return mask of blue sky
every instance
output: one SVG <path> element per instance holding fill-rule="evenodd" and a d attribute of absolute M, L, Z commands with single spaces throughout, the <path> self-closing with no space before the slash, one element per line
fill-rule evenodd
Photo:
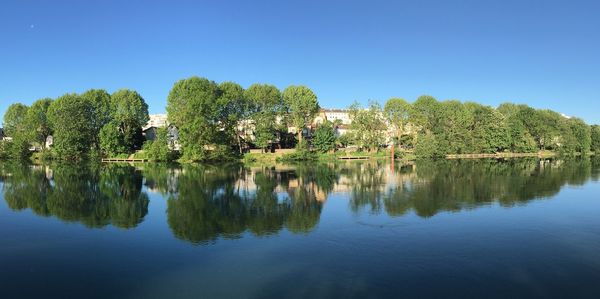
<path fill-rule="evenodd" d="M 421 94 L 431 94 L 440 100 L 456 99 L 494 105 L 508 101 L 549 109 L 580 117 L 590 123 L 600 123 L 600 1 L 592 1 L 340 1 L 37 1 L 3 1 L 0 5 L 0 115 L 13 102 L 30 103 L 41 97 L 56 97 L 68 92 L 82 92 L 91 88 L 103 88 L 111 92 L 121 88 L 135 89 L 147 100 L 151 113 L 165 112 L 167 94 L 175 81 L 194 75 L 203 76 L 215 81 L 235 81 L 246 87 L 253 83 L 271 83 L 282 89 L 291 84 L 304 84 L 314 89 L 323 107 L 343 108 L 355 101 L 366 103 L 371 99 L 383 102 L 394 95 L 412 101 Z"/>

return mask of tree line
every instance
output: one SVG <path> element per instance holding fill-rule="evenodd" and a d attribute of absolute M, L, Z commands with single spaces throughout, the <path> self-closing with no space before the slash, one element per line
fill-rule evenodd
<path fill-rule="evenodd" d="M 66 94 L 55 99 L 46 98 L 35 101 L 30 107 L 20 103 L 16 103 L 9 106 L 4 116 L 3 123 L 5 134 L 12 138 L 12 142 L 3 142 L 1 151 L 7 156 L 14 158 L 25 158 L 30 155 L 31 147 L 40 149 L 45 153 L 61 160 L 76 160 L 91 156 L 112 155 L 123 153 L 132 153 L 141 147 L 144 141 L 141 128 L 148 122 L 148 106 L 143 98 L 135 91 L 123 89 L 110 94 L 104 90 L 98 89 L 92 89 L 80 94 L 72 93 Z M 47 147 L 47 142 L 52 135 L 52 145 L 51 152 Z"/>
<path fill-rule="evenodd" d="M 472 102 L 461 102 L 456 100 L 438 101 L 433 97 L 424 95 L 411 104 L 404 99 L 396 98 L 389 99 L 383 108 L 376 102 L 371 103 L 366 110 L 355 104 L 349 109 L 353 120 L 352 127 L 354 131 L 349 135 L 350 142 L 369 150 L 376 150 L 384 142 L 386 129 L 390 131 L 394 143 L 406 148 L 413 148 L 417 156 L 429 158 L 442 157 L 449 154 L 490 153 L 504 152 L 527 153 L 548 150 L 567 154 L 597 152 L 600 148 L 600 127 L 596 125 L 591 126 L 578 118 L 565 116 L 557 112 L 545 109 L 535 109 L 526 105 L 505 103 L 496 108 Z"/>
<path fill-rule="evenodd" d="M 412 103 L 400 98 L 391 98 L 383 106 L 373 101 L 366 108 L 356 103 L 347 108 L 352 122 L 347 134 L 335 134 L 340 123 L 322 122 L 310 135 L 310 140 L 304 140 L 303 130 L 311 127 L 320 107 L 316 94 L 309 87 L 292 85 L 281 91 L 271 84 L 253 84 L 246 89 L 234 82 L 217 83 L 206 78 L 192 77 L 176 82 L 168 94 L 166 109 L 169 123 L 178 129 L 179 156 L 185 161 L 225 160 L 239 157 L 249 147 L 261 148 L 267 151 L 277 144 L 282 147 L 295 147 L 306 152 L 332 152 L 338 148 L 353 145 L 360 150 L 377 151 L 393 142 L 401 149 L 413 149 L 418 157 L 429 158 L 442 157 L 448 154 L 555 151 L 568 154 L 595 152 L 600 149 L 600 126 L 588 126 L 582 119 L 564 116 L 554 111 L 535 109 L 526 105 L 506 103 L 496 108 L 471 102 L 461 102 L 456 100 L 438 101 L 430 96 L 422 96 Z M 110 156 L 133 153 L 143 147 L 148 157 L 154 160 L 170 160 L 177 157 L 169 145 L 166 129 L 159 129 L 156 140 L 145 142 L 141 129 L 148 122 L 148 106 L 142 96 L 135 91 L 124 89 L 111 94 L 101 89 L 93 89 L 80 94 L 66 94 L 56 99 L 41 99 L 28 106 L 18 103 L 10 105 L 4 117 L 4 130 L 13 142 L 0 142 L 0 156 L 28 157 L 32 145 L 56 159 L 79 159 L 90 156 Z M 46 150 L 45 144 L 49 136 L 53 137 L 52 151 Z M 292 133 L 288 132 L 288 127 L 298 128 Z"/>

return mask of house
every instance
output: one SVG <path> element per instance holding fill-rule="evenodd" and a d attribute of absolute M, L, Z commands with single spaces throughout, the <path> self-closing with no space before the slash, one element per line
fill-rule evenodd
<path fill-rule="evenodd" d="M 152 114 L 150 115 L 149 116 L 149 120 L 146 125 L 142 128 L 142 132 L 146 140 L 155 140 L 157 135 L 157 131 L 159 127 L 160 128 L 167 127 L 168 124 L 167 119 L 167 115 L 165 114 Z"/>
<path fill-rule="evenodd" d="M 167 128 L 167 136 L 170 148 L 174 150 L 180 150 L 182 145 L 178 142 L 179 136 L 178 129 L 173 125 L 168 123 L 167 114 L 151 114 L 147 123 L 142 129 L 142 133 L 146 140 L 155 140 L 157 137 L 159 127 L 160 128 Z"/>

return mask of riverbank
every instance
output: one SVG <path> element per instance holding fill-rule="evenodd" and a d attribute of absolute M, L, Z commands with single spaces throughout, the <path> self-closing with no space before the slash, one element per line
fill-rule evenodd
<path fill-rule="evenodd" d="M 299 157 L 298 152 L 291 150 L 279 151 L 271 153 L 259 153 L 253 152 L 244 154 L 240 159 L 233 159 L 228 162 L 233 162 L 238 161 L 244 164 L 265 164 L 270 165 L 275 164 L 301 162 L 334 162 L 360 160 L 390 160 L 390 151 L 371 152 L 353 151 L 340 151 L 333 153 L 321 153 L 307 152 Z M 533 153 L 491 153 L 469 154 L 452 154 L 446 155 L 445 159 L 451 160 L 460 159 L 495 159 L 518 158 L 550 158 L 560 156 L 560 153 L 549 151 L 542 151 Z M 144 151 L 139 151 L 134 154 L 123 154 L 115 156 L 100 158 L 97 159 L 102 163 L 125 162 L 150 163 L 160 163 L 148 158 Z M 398 151 L 395 156 L 394 161 L 401 162 L 411 162 L 418 159 L 412 152 L 404 152 Z M 40 153 L 34 153 L 31 158 L 32 162 L 48 161 L 47 156 Z M 192 162 L 178 161 L 173 161 L 176 163 L 186 164 Z M 585 155 L 594 155 L 594 153 L 589 153 Z M 581 153 L 577 153 L 576 156 L 581 156 Z"/>

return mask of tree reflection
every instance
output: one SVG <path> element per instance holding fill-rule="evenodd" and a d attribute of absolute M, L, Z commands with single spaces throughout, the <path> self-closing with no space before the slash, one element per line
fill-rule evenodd
<path fill-rule="evenodd" d="M 421 217 L 430 217 L 442 211 L 458 211 L 496 202 L 507 207 L 523 204 L 534 199 L 551 197 L 558 193 L 563 185 L 581 185 L 597 175 L 599 164 L 596 158 L 575 158 L 567 160 L 549 160 L 528 159 L 494 160 L 424 161 L 416 164 L 416 170 L 407 172 L 397 168 L 392 172 L 373 164 L 361 164 L 359 169 L 353 168 L 357 173 L 352 175 L 352 185 L 351 206 L 354 211 L 363 206 L 368 206 L 374 211 L 380 211 L 382 206 L 390 216 L 400 216 L 412 210 Z"/>
<path fill-rule="evenodd" d="M 158 164 L 144 164 L 141 170 L 128 165 L 56 166 L 31 166 L 16 164 L 0 164 L 0 181 L 7 206 L 16 211 L 30 209 L 37 215 L 56 217 L 65 221 L 79 222 L 89 227 L 102 227 L 109 225 L 125 228 L 136 227 L 148 212 L 149 198 L 144 190 L 161 193 L 167 200 L 167 222 L 175 237 L 197 244 L 241 237 L 250 234 L 261 237 L 276 234 L 285 229 L 292 233 L 308 234 L 318 226 L 323 206 L 333 192 L 349 198 L 349 209 L 357 213 L 364 209 L 371 213 L 385 213 L 394 217 L 412 212 L 421 217 L 430 217 L 444 211 L 457 211 L 493 204 L 509 207 L 524 204 L 534 199 L 553 197 L 566 185 L 583 185 L 590 179 L 598 181 L 600 174 L 600 157 L 583 157 L 565 160 L 545 159 L 463 160 L 422 161 L 415 164 L 395 164 L 391 169 L 389 164 L 377 161 L 247 168 L 240 165 L 196 165 L 170 166 Z"/>
<path fill-rule="evenodd" d="M 75 166 L 68 165 L 44 166 L 10 165 L 2 169 L 4 179 L 3 188 L 3 195 L 9 207 L 14 210 L 30 209 L 39 216 L 53 216 L 65 221 L 82 223 L 89 227 L 103 227 L 110 224 L 122 228 L 131 228 L 140 223 L 147 213 L 149 200 L 146 194 L 141 192 L 143 178 L 140 173 L 130 166 L 119 166 L 113 165 L 101 167 Z"/>
<path fill-rule="evenodd" d="M 221 166 L 221 167 L 202 165 L 186 165 L 178 175 L 176 192 L 170 193 L 167 212 L 169 226 L 177 237 L 195 243 L 211 242 L 219 238 L 240 238 L 246 231 L 260 237 L 276 233 L 285 227 L 290 231 L 296 233 L 305 233 L 311 231 L 318 223 L 322 206 L 319 196 L 326 196 L 332 186 L 324 188 L 317 184 L 314 178 L 318 176 L 315 172 L 317 168 L 298 171 L 290 169 L 265 168 L 247 169 L 237 165 Z"/>

